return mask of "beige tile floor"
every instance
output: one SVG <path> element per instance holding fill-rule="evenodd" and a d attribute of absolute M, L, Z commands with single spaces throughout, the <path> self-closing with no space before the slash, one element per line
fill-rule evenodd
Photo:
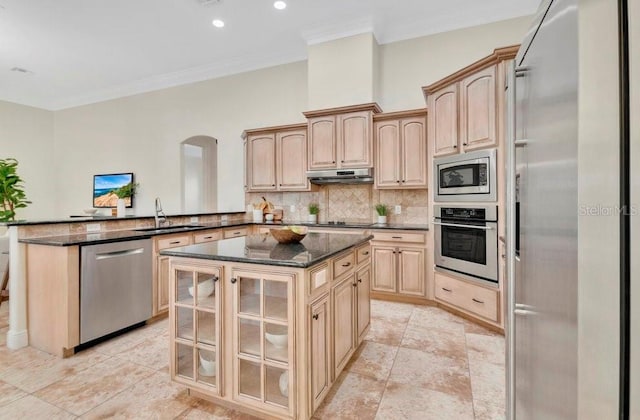
<path fill-rule="evenodd" d="M 316 419 L 379 419 L 383 420 L 414 419 L 504 419 L 504 338 L 476 325 L 437 308 L 380 301 L 372 301 L 372 330 L 315 415 Z M 189 396 L 185 388 L 169 381 L 167 346 L 168 337 L 166 320 L 149 325 L 106 342 L 63 360 L 31 348 L 11 351 L 6 348 L 6 333 L 8 329 L 8 306 L 5 301 L 0 307 L 0 419 L 134 418 L 149 419 L 254 419 L 249 416 Z"/>

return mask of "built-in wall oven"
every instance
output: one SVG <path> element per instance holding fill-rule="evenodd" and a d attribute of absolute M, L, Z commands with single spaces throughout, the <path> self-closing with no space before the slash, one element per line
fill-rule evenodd
<path fill-rule="evenodd" d="M 436 270 L 446 271 L 484 281 L 498 282 L 498 260 L 497 256 L 498 244 L 497 221 L 497 205 L 439 205 L 434 207 L 434 246 Z"/>
<path fill-rule="evenodd" d="M 487 149 L 434 159 L 434 179 L 436 183 L 434 202 L 456 202 L 460 201 L 475 202 L 496 201 L 497 196 L 496 183 L 496 149 Z"/>

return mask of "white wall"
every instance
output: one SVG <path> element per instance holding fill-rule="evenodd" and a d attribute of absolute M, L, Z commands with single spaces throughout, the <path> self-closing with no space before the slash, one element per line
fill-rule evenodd
<path fill-rule="evenodd" d="M 378 44 L 372 33 L 366 33 L 308 46 L 308 88 L 309 108 L 314 110 L 376 101 L 375 95 L 378 82 L 378 69 L 375 65 L 378 57 Z"/>
<path fill-rule="evenodd" d="M 77 213 L 91 204 L 92 178 L 93 174 L 133 171 L 140 186 L 133 211 L 141 216 L 153 214 L 153 200 L 158 195 L 162 200 L 164 210 L 168 215 L 181 212 L 180 143 L 187 138 L 198 135 L 206 135 L 218 139 L 218 211 L 244 211 L 242 130 L 249 128 L 303 122 L 302 111 L 306 110 L 306 62 L 298 62 L 260 70 L 71 109 L 55 112 L 55 144 L 57 211 L 59 216 Z"/>
<path fill-rule="evenodd" d="M 53 148 L 54 116 L 53 112 L 11 103 L 0 101 L 0 158 L 14 158 L 18 160 L 18 174 L 24 181 L 24 187 L 27 197 L 32 203 L 25 209 L 18 209 L 16 219 L 38 219 L 49 218 L 53 211 L 53 206 L 55 202 L 53 162 Z"/>
<path fill-rule="evenodd" d="M 422 108 L 426 106 L 421 87 L 428 85 L 492 53 L 495 48 L 517 44 L 521 42 L 532 21 L 532 15 L 498 22 L 382 45 L 380 47 L 380 75 L 381 91 L 378 102 L 384 111 L 394 111 L 406 109 Z"/>

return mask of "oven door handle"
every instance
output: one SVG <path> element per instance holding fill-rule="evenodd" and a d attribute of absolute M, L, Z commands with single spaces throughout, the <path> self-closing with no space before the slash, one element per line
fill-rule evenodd
<path fill-rule="evenodd" d="M 456 227 L 469 228 L 481 230 L 493 230 L 494 228 L 490 226 L 484 226 L 468 225 L 464 224 L 444 223 L 435 221 L 431 222 L 435 225 L 438 225 L 452 227 Z"/>

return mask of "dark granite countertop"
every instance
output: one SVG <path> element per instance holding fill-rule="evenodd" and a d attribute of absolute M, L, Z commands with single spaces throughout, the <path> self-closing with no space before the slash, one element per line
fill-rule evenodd
<path fill-rule="evenodd" d="M 19 242 L 33 244 L 55 246 L 90 245 L 95 244 L 126 241 L 129 240 L 151 238 L 154 234 L 147 232 L 126 231 L 111 231 L 90 233 L 74 234 L 33 238 L 28 238 L 20 239 Z"/>
<path fill-rule="evenodd" d="M 270 222 L 252 223 L 266 226 L 293 225 L 300 225 L 312 227 L 327 228 L 365 229 L 378 229 L 401 230 L 428 230 L 428 224 L 414 224 L 392 223 L 385 224 L 369 223 L 359 223 L 345 222 L 345 224 L 338 224 L 325 222 L 311 223 L 304 221 L 290 221 L 286 220 L 281 222 Z"/>
<path fill-rule="evenodd" d="M 337 254 L 352 247 L 362 244 L 372 239 L 373 235 L 349 235 L 318 233 L 309 233 L 300 243 L 290 244 L 280 244 L 269 235 L 257 235 L 219 240 L 219 241 L 162 250 L 161 255 L 247 263 L 266 265 L 308 268 Z"/>
<path fill-rule="evenodd" d="M 123 241 L 160 235 L 200 231 L 212 229 L 258 225 L 267 227 L 271 226 L 300 225 L 311 227 L 345 229 L 381 229 L 404 230 L 428 230 L 428 225 L 386 224 L 346 224 L 310 223 L 293 221 L 277 222 L 266 222 L 256 223 L 244 220 L 234 221 L 200 223 L 193 225 L 183 225 L 159 229 L 155 229 L 140 231 L 132 230 L 109 231 L 90 233 L 84 233 L 28 238 L 20 238 L 19 242 L 24 243 L 57 246 L 89 245 L 102 243 Z"/>
<path fill-rule="evenodd" d="M 68 218 L 43 220 L 19 220 L 8 222 L 0 222 L 0 226 L 22 226 L 48 224 L 84 223 L 96 221 L 117 221 L 128 220 L 149 219 L 153 219 L 155 215 L 133 215 L 122 217 L 103 215 L 73 215 Z M 246 213 L 243 211 L 230 211 L 228 212 L 192 213 L 170 214 L 165 215 L 167 218 L 176 217 L 192 217 L 218 215 L 236 215 Z"/>

